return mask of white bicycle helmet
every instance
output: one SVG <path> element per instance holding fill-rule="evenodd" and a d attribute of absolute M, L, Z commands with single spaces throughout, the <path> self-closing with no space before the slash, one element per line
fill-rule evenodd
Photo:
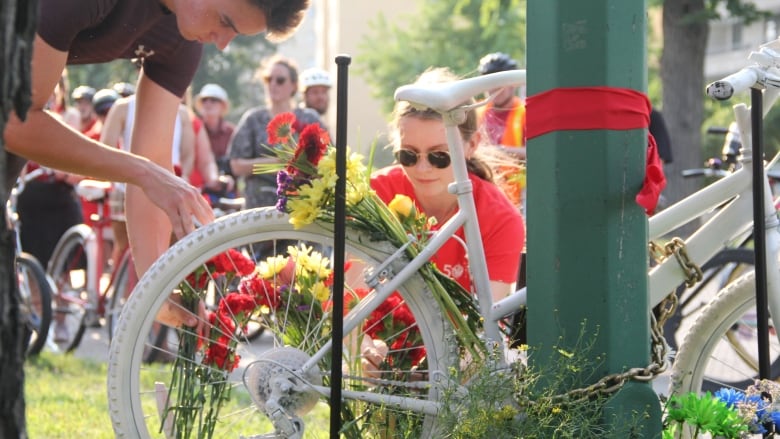
<path fill-rule="evenodd" d="M 300 85 L 302 92 L 312 86 L 321 86 L 332 87 L 332 81 L 329 72 L 320 68 L 310 68 L 303 71 L 300 76 Z"/>

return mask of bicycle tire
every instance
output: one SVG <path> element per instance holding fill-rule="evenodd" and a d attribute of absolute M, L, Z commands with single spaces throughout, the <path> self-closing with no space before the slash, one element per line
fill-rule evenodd
<path fill-rule="evenodd" d="M 757 341 L 755 311 L 755 272 L 751 271 L 730 284 L 709 304 L 702 311 L 684 340 L 673 364 L 672 372 L 671 391 L 680 394 L 691 392 L 702 393 L 706 391 L 714 392 L 723 387 L 728 387 L 743 390 L 758 378 L 757 357 Z M 780 376 L 780 345 L 770 321 L 770 373 L 772 380 Z"/>
<path fill-rule="evenodd" d="M 46 344 L 52 317 L 52 307 L 51 303 L 52 289 L 42 265 L 32 254 L 22 252 L 16 255 L 16 269 L 20 279 L 18 290 L 20 297 L 20 305 L 24 323 L 25 339 L 27 343 L 27 349 L 26 353 L 28 357 L 38 355 Z"/>
<path fill-rule="evenodd" d="M 166 407 L 176 406 L 179 388 L 158 387 L 151 382 L 170 383 L 171 362 L 142 365 L 148 349 L 146 333 L 153 329 L 155 317 L 169 295 L 185 278 L 211 258 L 233 248 L 252 249 L 257 242 L 295 239 L 310 245 L 319 244 L 332 247 L 332 231 L 317 224 L 294 230 L 287 217 L 271 207 L 247 210 L 229 215 L 197 230 L 178 242 L 159 258 L 142 278 L 124 308 L 109 353 L 108 376 L 109 409 L 116 435 L 123 438 L 163 437 L 156 396 L 163 395 Z M 426 379 L 412 382 L 422 389 L 413 390 L 418 399 L 436 401 L 441 398 L 443 384 L 441 378 L 449 376 L 452 368 L 458 366 L 459 351 L 453 328 L 419 274 L 414 274 L 398 291 L 414 316 L 427 352 L 427 373 L 420 369 L 417 376 Z M 232 388 L 227 419 L 216 424 L 220 430 L 214 437 L 253 437 L 257 434 L 272 432 L 273 428 L 260 411 L 248 396 L 243 381 L 234 373 L 229 376 Z M 270 360 L 264 357 L 282 353 L 287 362 L 289 351 L 273 349 L 283 342 L 282 337 L 292 337 L 296 326 L 285 322 L 294 315 L 284 313 L 293 307 L 280 306 L 271 310 L 265 320 L 270 325 L 264 343 L 252 342 L 238 345 L 243 367 L 252 368 Z M 348 230 L 346 246 L 348 255 L 362 258 L 361 262 L 373 264 L 390 256 L 396 250 L 386 243 L 373 242 L 364 234 Z M 365 409 L 367 403 L 343 397 L 344 410 L 353 410 L 354 419 L 342 419 L 344 427 L 354 427 L 370 418 L 405 419 L 390 406 L 383 406 L 371 411 Z M 318 321 L 307 320 L 314 328 L 305 327 L 299 333 L 302 343 L 285 342 L 308 355 L 307 346 L 316 343 L 330 319 L 323 318 Z M 441 437 L 434 414 L 413 415 L 420 434 L 414 437 Z M 343 388 L 355 390 L 369 387 L 360 367 L 345 375 Z M 361 364 L 362 357 L 353 344 L 345 341 L 345 368 Z M 303 438 L 327 437 L 327 431 L 315 430 L 328 427 L 320 418 L 308 424 Z M 319 361 L 319 379 L 328 380 L 329 353 Z M 405 261 L 397 260 L 391 266 L 397 270 L 404 266 Z M 166 354 L 177 354 L 176 347 L 170 346 Z M 409 389 L 399 386 L 393 390 L 400 392 Z M 387 387 L 374 383 L 381 390 L 389 391 Z M 210 282 L 206 288 L 213 288 L 216 282 Z M 169 333 L 178 331 L 169 327 Z M 271 255 L 262 255 L 261 260 Z M 363 437 L 345 435 L 341 437 Z"/>
<path fill-rule="evenodd" d="M 678 303 L 677 310 L 666 322 L 664 326 L 664 332 L 667 336 L 667 341 L 672 351 L 676 351 L 685 334 L 684 330 L 691 326 L 693 321 L 700 310 L 709 302 L 708 297 L 704 297 L 707 292 L 716 293 L 723 289 L 726 285 L 745 273 L 745 270 L 752 270 L 755 263 L 755 254 L 752 248 L 724 248 L 701 267 L 703 274 L 702 281 L 698 282 L 691 288 L 687 288 L 685 284 L 681 284 L 677 289 Z"/>
<path fill-rule="evenodd" d="M 123 307 L 132 292 L 136 282 L 134 280 L 136 276 L 132 271 L 135 270 L 131 254 L 129 251 L 124 252 L 115 269 L 111 291 L 108 292 L 109 296 L 105 299 L 107 307 L 104 315 L 108 332 L 109 342 L 113 339 L 113 335 L 116 329 L 117 323 Z"/>
<path fill-rule="evenodd" d="M 64 351 L 71 352 L 78 347 L 86 329 L 85 321 L 87 308 L 90 299 L 87 287 L 86 276 L 98 267 L 91 267 L 90 259 L 87 255 L 87 250 L 86 246 L 92 231 L 86 224 L 79 224 L 73 226 L 66 231 L 58 242 L 47 267 L 47 273 L 54 283 L 55 289 L 53 304 L 54 309 L 53 320 L 55 331 L 54 341 Z M 64 325 L 64 331 L 58 336 L 58 325 Z M 84 281 L 78 283 L 79 278 Z"/>

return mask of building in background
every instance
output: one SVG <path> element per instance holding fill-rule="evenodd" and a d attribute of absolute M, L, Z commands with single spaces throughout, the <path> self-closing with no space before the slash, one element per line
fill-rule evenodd
<path fill-rule="evenodd" d="M 707 81 L 719 79 L 728 75 L 740 68 L 752 63 L 746 58 L 750 51 L 756 49 L 759 45 L 778 38 L 780 34 L 780 0 L 754 0 L 753 2 L 759 10 L 771 11 L 773 15 L 767 19 L 754 22 L 746 25 L 742 19 L 731 17 L 726 17 L 722 11 L 724 18 L 718 21 L 711 21 L 705 60 L 705 77 Z"/>

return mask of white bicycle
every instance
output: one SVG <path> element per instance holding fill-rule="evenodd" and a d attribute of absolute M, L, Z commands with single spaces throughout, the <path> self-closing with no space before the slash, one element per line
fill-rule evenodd
<path fill-rule="evenodd" d="M 758 377 L 758 347 L 755 272 L 751 271 L 724 288 L 701 312 L 682 343 L 672 371 L 672 389 L 678 393 L 712 391 L 725 387 L 743 389 Z M 780 94 L 780 39 L 761 45 L 759 51 L 751 53 L 750 58 L 756 63 L 708 86 L 708 95 L 718 99 L 728 99 L 734 94 L 754 87 L 763 90 L 763 114 L 768 113 Z M 780 288 L 778 220 L 766 174 L 777 164 L 780 153 L 765 165 L 764 192 L 764 211 L 766 231 L 767 302 L 770 316 L 780 316 Z M 734 108 L 743 144 L 742 159 L 744 166 L 734 174 L 714 184 L 716 190 L 728 191 L 739 196 L 732 203 L 750 211 L 752 205 L 750 196 L 751 180 L 750 160 L 751 130 L 750 111 L 745 104 L 736 104 Z M 771 319 L 768 323 L 769 339 L 770 378 L 775 379 L 780 375 L 780 345 L 778 341 L 777 325 Z M 744 227 L 743 223 L 733 227 Z"/>
<path fill-rule="evenodd" d="M 251 343 L 239 328 L 221 333 L 226 344 L 236 345 L 235 354 L 223 359 L 239 366 L 230 374 L 215 366 L 205 373 L 215 372 L 221 378 L 202 388 L 191 390 L 172 371 L 190 363 L 202 373 L 206 354 L 177 357 L 182 350 L 181 340 L 196 337 L 192 330 L 178 328 L 179 337 L 170 337 L 162 348 L 149 344 L 147 335 L 157 324 L 155 318 L 171 297 L 198 287 L 221 298 L 236 288 L 234 283 L 211 275 L 214 260 L 233 250 L 262 270 L 269 270 L 269 255 L 301 262 L 301 249 L 294 252 L 299 258 L 290 259 L 288 248 L 275 245 L 280 241 L 300 242 L 321 255 L 334 244 L 332 225 L 316 223 L 295 230 L 287 216 L 270 207 L 235 213 L 202 227 L 171 247 L 144 275 L 125 306 L 110 349 L 108 387 L 111 417 L 118 437 L 188 437 L 177 429 L 185 401 L 217 395 L 225 398 L 214 426 L 217 437 L 326 437 L 325 421 L 311 408 L 328 400 L 331 351 L 329 293 L 318 303 L 291 303 L 268 297 L 259 313 L 273 336 Z M 403 426 L 414 425 L 413 437 L 443 437 L 437 419 L 446 386 L 453 384 L 463 353 L 456 331 L 418 271 L 456 230 L 464 226 L 478 306 L 484 317 L 483 343 L 503 342 L 503 324 L 525 305 L 525 289 L 493 304 L 484 258 L 473 257 L 483 252 L 471 191 L 457 191 L 460 210 L 429 240 L 418 256 L 410 260 L 402 250 L 353 228 L 347 228 L 346 243 L 347 265 L 351 260 L 366 268 L 363 282 L 373 287 L 357 306 L 348 307 L 344 317 L 342 420 L 346 437 L 362 437 L 359 429 L 351 434 L 353 426 L 383 422 L 397 433 Z M 649 272 L 651 304 L 655 305 L 692 276 L 691 267 L 700 267 L 750 230 L 750 176 L 748 170 L 740 170 L 650 219 L 650 235 L 653 240 L 723 204 L 727 204 L 694 235 L 671 252 L 687 256 L 682 266 L 674 256 L 663 260 Z M 487 90 L 524 83 L 525 71 L 510 71 L 433 85 L 410 85 L 399 88 L 395 98 L 437 110 L 444 115 L 455 179 L 452 188 L 464 187 L 468 177 L 456 120 L 466 109 L 460 103 Z M 376 364 L 375 351 L 364 350 L 360 341 L 371 337 L 370 330 L 378 321 L 392 322 L 398 309 L 407 310 L 416 322 L 399 329 L 385 344 L 382 364 L 395 367 L 366 374 L 365 362 Z M 146 364 L 142 361 L 149 349 L 164 349 L 171 362 Z M 637 379 L 648 379 L 665 369 L 663 358 L 634 375 Z M 395 341 L 412 338 L 420 343 L 412 347 Z M 230 260 L 235 272 L 240 272 L 238 257 Z M 256 248 L 273 249 L 258 258 Z M 409 359 L 421 351 L 425 354 L 415 362 Z M 393 307 L 384 306 L 392 296 Z"/>

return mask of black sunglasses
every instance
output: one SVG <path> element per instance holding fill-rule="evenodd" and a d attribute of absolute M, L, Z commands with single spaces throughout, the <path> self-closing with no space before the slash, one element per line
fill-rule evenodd
<path fill-rule="evenodd" d="M 451 163 L 451 158 L 449 152 L 445 151 L 433 151 L 427 153 L 427 159 L 431 166 L 440 169 L 447 168 Z M 402 165 L 406 167 L 410 167 L 415 165 L 418 162 L 419 158 L 422 154 L 406 149 L 401 149 L 394 152 L 396 160 Z"/>
<path fill-rule="evenodd" d="M 273 81 L 277 85 L 282 85 L 287 82 L 287 77 L 278 76 L 276 77 L 271 76 L 267 76 L 263 78 L 266 84 L 270 84 Z"/>

